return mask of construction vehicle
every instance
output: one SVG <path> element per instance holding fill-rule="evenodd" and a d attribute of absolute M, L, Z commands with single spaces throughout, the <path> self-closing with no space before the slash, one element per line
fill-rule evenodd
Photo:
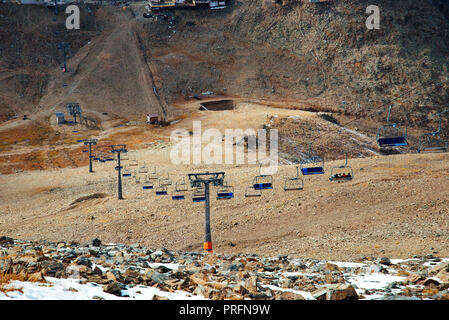
<path fill-rule="evenodd" d="M 191 7 L 206 6 L 208 5 L 210 9 L 222 9 L 226 7 L 226 1 L 221 1 L 199 0 L 149 0 L 149 7 L 151 11 L 163 10 L 163 9 L 186 8 Z"/>

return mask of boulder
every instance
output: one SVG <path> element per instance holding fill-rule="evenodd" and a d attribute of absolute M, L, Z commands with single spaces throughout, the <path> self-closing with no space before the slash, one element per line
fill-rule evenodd
<path fill-rule="evenodd" d="M 412 273 L 407 277 L 407 281 L 408 281 L 413 284 L 416 284 L 418 282 L 426 279 L 425 277 L 419 274 L 413 273 Z"/>
<path fill-rule="evenodd" d="M 91 245 L 95 247 L 99 247 L 101 244 L 102 243 L 101 240 L 100 240 L 96 238 L 94 239 L 90 242 L 90 246 Z"/>
<path fill-rule="evenodd" d="M 14 240 L 12 238 L 5 236 L 0 236 L 0 243 L 1 245 L 10 244 L 14 244 Z"/>
<path fill-rule="evenodd" d="M 436 265 L 432 267 L 429 271 L 430 274 L 438 274 L 441 270 L 449 268 L 449 262 L 443 262 L 441 263 Z"/>
<path fill-rule="evenodd" d="M 103 290 L 104 292 L 118 296 L 121 296 L 121 287 L 119 282 L 114 281 L 112 282 L 107 284 L 103 286 Z"/>
<path fill-rule="evenodd" d="M 36 282 L 45 282 L 45 279 L 43 274 L 40 270 L 40 272 L 36 272 L 34 273 L 28 274 L 27 279 L 27 281 Z"/>
<path fill-rule="evenodd" d="M 247 291 L 251 293 L 257 293 L 258 289 L 258 281 L 257 276 L 251 276 L 244 282 L 244 286 Z"/>
<path fill-rule="evenodd" d="M 193 290 L 193 294 L 200 296 L 207 297 L 205 298 L 209 297 L 209 295 L 211 288 L 208 288 L 210 287 L 204 285 L 198 284 L 194 291 Z"/>
<path fill-rule="evenodd" d="M 152 300 L 170 300 L 169 298 L 157 295 L 158 294 L 154 294 Z"/>
<path fill-rule="evenodd" d="M 449 267 L 443 269 L 435 276 L 439 278 L 442 283 L 449 283 Z"/>
<path fill-rule="evenodd" d="M 167 266 L 162 265 L 158 267 L 157 266 L 157 271 L 160 273 L 167 273 L 172 271 L 171 269 L 166 267 Z"/>
<path fill-rule="evenodd" d="M 86 266 L 90 268 L 92 267 L 92 263 L 89 258 L 88 258 L 84 256 L 81 256 L 75 260 L 75 263 L 78 265 L 82 265 Z"/>
<path fill-rule="evenodd" d="M 150 276 L 150 280 L 154 283 L 160 284 L 164 284 L 165 281 L 170 279 L 169 275 L 165 273 L 153 272 Z M 147 276 L 149 275 L 148 273 Z"/>
<path fill-rule="evenodd" d="M 317 300 L 326 300 L 327 289 L 325 288 L 321 288 L 312 292 L 312 296 Z"/>
<path fill-rule="evenodd" d="M 353 286 L 349 284 L 332 284 L 325 287 L 326 288 L 321 288 L 312 293 L 313 297 L 318 300 L 358 300 L 359 296 Z"/>
<path fill-rule="evenodd" d="M 328 289 L 327 296 L 327 300 L 356 300 L 358 299 L 358 295 L 356 291 L 352 285 L 348 284 L 337 284 L 333 285 L 329 285 L 327 289 Z"/>
<path fill-rule="evenodd" d="M 286 291 L 282 291 L 284 292 L 279 292 L 275 295 L 274 299 L 277 300 L 305 300 L 305 298 L 300 294 L 295 293 Z"/>
<path fill-rule="evenodd" d="M 113 281 L 117 281 L 118 279 L 118 277 L 113 272 L 109 271 L 107 273 L 106 271 L 106 276 L 107 280 Z"/>
<path fill-rule="evenodd" d="M 443 293 L 439 298 L 439 300 L 449 300 L 449 293 Z"/>
<path fill-rule="evenodd" d="M 325 271 L 326 270 L 333 271 L 339 271 L 339 267 L 337 265 L 330 263 L 326 263 L 324 266 Z"/>

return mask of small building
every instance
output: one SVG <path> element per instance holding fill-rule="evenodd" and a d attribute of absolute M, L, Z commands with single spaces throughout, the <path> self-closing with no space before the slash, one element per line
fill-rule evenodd
<path fill-rule="evenodd" d="M 56 115 L 57 124 L 59 125 L 60 124 L 64 124 L 65 122 L 64 113 L 62 112 L 57 112 Z"/>
<path fill-rule="evenodd" d="M 147 114 L 147 123 L 152 124 L 156 124 L 160 122 L 159 117 L 160 116 L 156 113 L 152 113 L 154 114 Z"/>

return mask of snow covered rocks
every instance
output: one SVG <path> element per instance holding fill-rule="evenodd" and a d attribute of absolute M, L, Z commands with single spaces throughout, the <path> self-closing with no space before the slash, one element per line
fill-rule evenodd
<path fill-rule="evenodd" d="M 378 258 L 372 257 L 356 262 L 346 262 L 291 258 L 285 255 L 274 257 L 265 257 L 254 254 L 207 254 L 200 252 L 171 251 L 164 248 L 155 250 L 135 245 L 113 244 L 103 244 L 100 240 L 83 245 L 65 242 L 54 243 L 46 241 L 34 242 L 0 237 L 0 273 L 8 280 L 0 284 L 0 299 L 144 299 L 148 300 L 183 299 L 206 299 L 219 300 L 223 299 L 294 300 L 362 300 L 366 299 L 401 300 L 419 299 L 440 300 L 449 299 L 449 259 L 426 256 L 407 259 Z"/>

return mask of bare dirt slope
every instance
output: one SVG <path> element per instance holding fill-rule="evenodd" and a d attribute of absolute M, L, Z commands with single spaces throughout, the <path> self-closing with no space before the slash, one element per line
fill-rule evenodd
<path fill-rule="evenodd" d="M 109 29 L 86 45 L 68 63 L 69 72 L 60 74 L 50 81 L 47 93 L 41 101 L 41 105 L 54 105 L 63 107 L 67 102 L 77 101 L 87 113 L 91 110 L 116 114 L 126 117 L 132 117 L 137 114 L 142 116 L 147 113 L 158 113 L 162 115 L 166 114 L 166 105 L 163 105 L 153 88 L 151 71 L 140 49 L 138 35 L 134 32 L 135 22 L 130 19 L 130 13 L 115 13 L 100 9 L 95 13 L 106 20 L 110 15 L 114 20 L 114 26 Z"/>
<path fill-rule="evenodd" d="M 169 128 L 147 133 L 145 148 L 132 151 L 130 155 L 136 157 L 140 166 L 132 167 L 127 160 L 123 164 L 141 180 L 138 184 L 133 177 L 124 179 L 124 193 L 126 200 L 116 200 L 116 173 L 113 162 L 94 165 L 95 173 L 89 175 L 86 167 L 33 171 L 1 176 L 0 234 L 6 234 L 14 238 L 87 241 L 96 237 L 108 242 L 141 243 L 147 246 L 189 250 L 201 250 L 204 230 L 204 205 L 192 203 L 189 191 L 184 202 L 175 202 L 167 198 L 156 197 L 153 191 L 142 191 L 145 174 L 137 172 L 144 163 L 150 172 L 155 166 L 160 177 L 169 177 L 174 183 L 169 189 L 170 195 L 176 181 L 187 173 L 211 170 L 224 170 L 229 183 L 234 186 L 235 198 L 223 202 L 212 198 L 212 227 L 214 248 L 218 252 L 247 252 L 274 255 L 282 253 L 305 257 L 318 257 L 322 259 L 357 259 L 363 256 L 409 257 L 415 254 L 426 254 L 436 252 L 441 255 L 449 255 L 447 243 L 449 234 L 446 188 L 449 169 L 446 154 L 417 155 L 413 154 L 367 157 L 362 159 L 348 159 L 354 174 L 354 181 L 342 183 L 329 182 L 331 167 L 343 164 L 342 160 L 325 163 L 326 175 L 305 178 L 305 190 L 287 192 L 283 191 L 284 179 L 296 175 L 294 166 L 281 166 L 274 176 L 274 191 L 263 191 L 261 198 L 245 198 L 244 193 L 258 171 L 257 165 L 173 165 L 170 159 L 171 146 L 165 138 L 170 132 Z M 197 119 L 203 119 L 202 130 L 215 126 L 216 119 L 229 118 L 230 124 L 223 123 L 221 128 L 255 126 L 257 121 L 276 114 L 287 117 L 296 116 L 308 121 L 319 120 L 316 114 L 301 111 L 272 109 L 242 104 L 236 111 L 214 111 L 198 114 Z M 177 123 L 178 128 L 191 129 L 192 122 L 190 118 Z M 244 122 L 247 114 L 252 114 L 251 123 Z"/>

